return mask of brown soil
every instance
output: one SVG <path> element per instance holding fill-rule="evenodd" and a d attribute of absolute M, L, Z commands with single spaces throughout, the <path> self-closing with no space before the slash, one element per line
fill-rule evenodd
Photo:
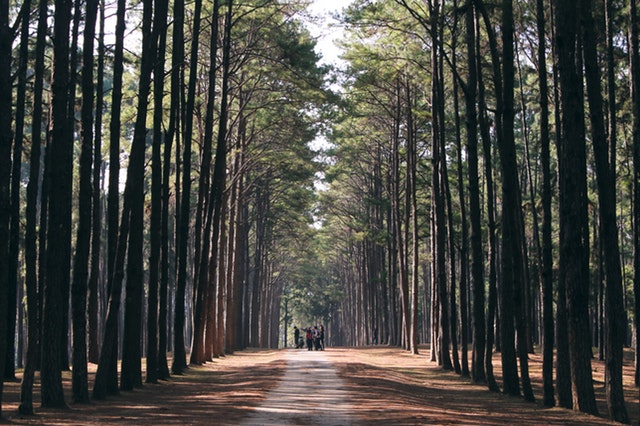
<path fill-rule="evenodd" d="M 593 425 L 612 424 L 605 419 L 558 408 L 546 409 L 541 406 L 541 357 L 537 353 L 530 356 L 531 377 L 538 403 L 527 403 L 523 399 L 490 392 L 483 386 L 471 384 L 470 380 L 443 370 L 429 360 L 428 349 L 424 347 L 419 355 L 412 355 L 397 348 L 379 346 L 358 349 L 328 348 L 326 354 L 346 383 L 355 420 L 363 424 L 463 424 L 486 425 L 495 424 L 548 425 L 571 424 Z M 59 410 L 39 408 L 39 386 L 34 389 L 36 416 L 22 416 L 17 413 L 20 389 L 20 383 L 5 383 L 2 410 L 4 422 L 14 424 L 82 425 L 97 424 L 237 424 L 253 410 L 276 384 L 286 366 L 283 351 L 263 350 L 246 350 L 213 361 L 203 366 L 191 367 L 185 374 L 157 384 L 146 384 L 140 389 L 89 404 L 70 404 L 69 409 Z M 635 425 L 640 419 L 638 390 L 633 387 L 633 365 L 629 358 L 625 370 L 625 387 L 628 411 Z M 603 382 L 603 363 L 594 360 L 594 377 L 601 415 L 606 416 Z M 500 358 L 498 353 L 494 359 L 496 377 L 500 378 Z M 64 374 L 66 392 L 70 392 L 70 372 Z"/>

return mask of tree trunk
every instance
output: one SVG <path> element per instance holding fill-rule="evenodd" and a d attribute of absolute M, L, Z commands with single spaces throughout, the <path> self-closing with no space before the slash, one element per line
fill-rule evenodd
<path fill-rule="evenodd" d="M 482 140 L 486 186 L 486 196 L 488 260 L 488 290 L 486 324 L 485 371 L 488 388 L 492 391 L 500 391 L 494 375 L 492 359 L 496 337 L 495 328 L 498 299 L 497 290 L 497 243 L 495 214 L 495 202 L 493 169 L 493 158 L 492 147 L 485 95 L 485 87 L 483 75 L 478 73 L 478 90 L 479 120 L 480 132 Z M 481 69 L 480 58 L 478 54 L 478 69 Z"/>
<path fill-rule="evenodd" d="M 91 241 L 91 195 L 92 189 L 91 178 L 93 139 L 94 87 L 93 76 L 93 53 L 98 1 L 94 0 L 87 0 L 86 7 L 83 50 L 82 85 L 82 104 L 81 115 L 82 123 L 79 184 L 78 220 L 75 261 L 74 265 L 72 289 L 73 349 L 72 393 L 74 403 L 89 403 L 87 359 L 87 343 L 86 338 L 87 324 L 86 320 L 87 310 L 87 293 L 89 260 Z"/>
<path fill-rule="evenodd" d="M 592 32 L 595 24 L 592 14 L 592 4 L 590 0 L 582 0 L 580 4 L 583 25 L 582 34 L 584 45 L 584 59 L 595 162 L 598 190 L 599 210 L 600 218 L 599 223 L 603 249 L 605 277 L 605 311 L 607 336 L 605 340 L 606 370 L 605 384 L 609 414 L 613 420 L 624 423 L 630 422 L 624 401 L 622 368 L 623 356 L 623 347 L 626 337 L 626 317 L 624 307 L 616 211 L 615 164 L 610 164 L 603 115 L 603 104 L 600 80 L 600 72 L 597 57 L 597 44 Z M 615 147 L 615 134 L 611 134 L 610 148 Z M 612 97 L 609 102 L 615 102 Z"/>
<path fill-rule="evenodd" d="M 105 9 L 104 2 L 100 2 L 100 27 L 98 39 L 98 55 L 96 97 L 96 109 L 94 139 L 93 178 L 92 195 L 93 199 L 92 212 L 91 269 L 88 285 L 89 296 L 88 301 L 88 362 L 98 363 L 100 350 L 99 343 L 99 331 L 102 320 L 99 297 L 102 280 L 101 238 L 102 232 L 102 154 L 102 122 L 104 94 L 104 65 Z"/>
<path fill-rule="evenodd" d="M 206 317 L 214 306 L 209 303 L 212 286 L 215 281 L 211 281 L 212 273 L 209 269 L 210 259 L 218 241 L 211 234 L 214 205 L 213 199 L 209 191 L 210 187 L 214 118 L 216 83 L 216 70 L 219 24 L 219 2 L 215 0 L 213 6 L 212 25 L 210 39 L 210 59 L 208 77 L 208 89 L 202 162 L 199 184 L 198 205 L 196 215 L 196 251 L 201 253 L 195 256 L 197 262 L 196 273 L 197 280 L 196 291 L 196 300 L 194 328 L 194 342 L 191 357 L 191 363 L 200 364 L 211 358 L 211 348 L 207 345 L 206 334 L 213 330 L 206 328 Z M 197 235 L 204 222 L 205 226 L 201 236 Z M 217 185 L 214 180 L 213 185 Z M 211 192 L 215 191 L 211 187 Z"/>
<path fill-rule="evenodd" d="M 36 228 L 38 219 L 37 214 L 38 192 L 41 166 L 42 136 L 42 101 L 43 95 L 45 47 L 47 24 L 47 1 L 40 1 L 38 8 L 38 25 L 35 52 L 33 99 L 33 111 L 31 131 L 32 138 L 30 160 L 29 181 L 27 187 L 26 223 L 25 238 L 25 282 L 27 295 L 28 317 L 28 337 L 26 361 L 21 384 L 21 392 L 19 413 L 29 415 L 33 414 L 33 385 L 36 370 L 39 366 L 41 329 L 40 323 L 41 315 L 41 308 L 40 297 L 42 293 L 38 285 L 37 232 Z"/>
<path fill-rule="evenodd" d="M 69 288 L 69 273 L 71 241 L 71 199 L 73 164 L 73 146 L 72 131 L 69 127 L 68 108 L 70 81 L 69 83 L 69 33 L 71 18 L 71 3 L 67 0 L 55 0 L 54 45 L 54 64 L 52 82 L 52 142 L 50 152 L 51 160 L 49 172 L 50 181 L 57 184 L 51 187 L 49 199 L 49 220 L 47 228 L 47 274 L 44 289 L 42 344 L 48 350 L 42 351 L 41 388 L 42 407 L 56 408 L 65 406 L 61 370 L 61 356 L 66 329 L 65 316 L 63 311 L 65 290 Z"/>
<path fill-rule="evenodd" d="M 0 5 L 0 371 L 4 371 L 4 364 L 6 359 L 7 343 L 7 315 L 8 307 L 7 303 L 9 270 L 9 236 L 10 214 L 11 144 L 12 90 L 11 85 L 12 31 L 9 25 L 9 0 L 1 0 Z M 0 377 L 0 396 L 2 395 L 4 379 Z M 1 401 L 0 397 L 0 415 L 2 416 Z"/>
<path fill-rule="evenodd" d="M 123 391 L 142 386 L 141 346 L 142 334 L 142 310 L 144 286 L 143 244 L 144 236 L 144 186 L 145 152 L 147 136 L 146 118 L 148 107 L 148 100 L 151 89 L 151 81 L 157 45 L 157 34 L 152 31 L 153 0 L 144 0 L 143 5 L 142 32 L 142 53 L 138 93 L 138 108 L 127 174 L 127 182 L 125 188 L 125 203 L 128 197 L 131 208 L 130 215 L 130 228 L 127 251 L 127 269 L 123 348 L 120 386 Z"/>
<path fill-rule="evenodd" d="M 157 51 L 154 61 L 154 70 L 153 93 L 154 107 L 153 114 L 151 200 L 150 235 L 150 242 L 147 331 L 147 350 L 146 383 L 154 383 L 158 382 L 159 362 L 158 327 L 159 293 L 161 266 L 160 255 L 161 257 L 162 233 L 155 231 L 162 228 L 162 179 L 163 175 L 161 150 L 162 146 L 163 104 L 165 55 L 166 51 L 168 0 L 156 0 L 155 5 L 155 11 L 153 21 L 153 41 L 157 43 Z"/>
<path fill-rule="evenodd" d="M 503 127 L 502 138 L 498 140 L 502 170 L 503 212 L 503 240 L 502 267 L 503 269 L 501 323 L 503 382 L 505 394 L 520 395 L 517 370 L 516 355 L 514 351 L 514 318 L 517 331 L 517 350 L 522 378 L 522 385 L 525 399 L 533 401 L 533 397 L 528 370 L 528 347 L 525 311 L 524 282 L 526 278 L 524 271 L 524 255 L 523 251 L 521 207 L 514 134 L 514 66 L 513 17 L 512 0 L 503 0 L 502 34 L 503 40 L 503 101 L 502 105 Z"/>
<path fill-rule="evenodd" d="M 185 296 L 187 280 L 188 250 L 190 215 L 191 181 L 191 163 L 193 132 L 193 114 L 195 103 L 198 62 L 198 51 L 201 20 L 202 0 L 196 0 L 193 21 L 193 30 L 190 61 L 190 78 L 187 91 L 187 99 L 183 138 L 184 142 L 183 153 L 182 185 L 181 192 L 182 199 L 180 205 L 181 210 L 180 215 L 177 262 L 178 268 L 176 303 L 176 312 L 174 330 L 174 338 L 175 346 L 172 370 L 175 374 L 180 374 L 187 368 L 185 336 Z M 193 351 L 199 351 L 195 339 Z"/>
<path fill-rule="evenodd" d="M 541 163 L 543 179 L 542 186 L 542 262 L 541 266 L 543 315 L 543 404 L 547 407 L 555 406 L 553 376 L 554 336 L 553 298 L 552 219 L 551 212 L 552 194 L 551 185 L 550 158 L 549 115 L 546 54 L 545 17 L 544 0 L 537 0 L 536 7 L 538 38 L 538 73 L 540 96 L 540 127 Z"/>
<path fill-rule="evenodd" d="M 15 353 L 16 318 L 18 301 L 17 293 L 19 285 L 23 284 L 18 282 L 19 266 L 20 238 L 20 198 L 22 157 L 24 133 L 25 109 L 29 30 L 29 18 L 31 10 L 31 1 L 27 0 L 22 4 L 20 14 L 22 20 L 17 78 L 15 121 L 15 133 L 13 147 L 10 192 L 10 209 L 8 274 L 7 301 L 7 357 L 4 368 L 4 379 L 15 381 L 15 368 L 16 364 Z"/>
<path fill-rule="evenodd" d="M 460 115 L 459 110 L 459 86 L 458 79 L 453 78 L 453 94 L 455 125 L 455 134 L 457 170 L 457 182 L 459 197 L 461 230 L 460 255 L 459 270 L 460 268 L 459 283 L 460 325 L 461 357 L 461 374 L 465 377 L 469 377 L 468 354 L 468 332 L 469 328 L 468 323 L 467 265 L 468 261 L 468 228 L 466 208 L 465 185 L 463 174 L 463 168 Z M 456 13 L 455 18 L 452 46 L 452 53 L 453 69 L 457 69 L 456 59 L 457 53 L 457 32 L 458 16 Z M 454 9 L 458 8 L 457 0 L 454 0 Z M 453 255 L 451 261 L 455 259 Z"/>
<path fill-rule="evenodd" d="M 640 59 L 639 32 L 636 0 L 630 0 L 630 27 L 631 85 L 632 108 L 633 118 L 633 195 L 633 243 L 634 293 L 635 372 L 635 386 L 640 385 Z"/>
<path fill-rule="evenodd" d="M 467 35 L 466 37 L 468 69 L 469 74 L 465 92 L 468 163 L 470 207 L 472 271 L 473 291 L 473 337 L 472 378 L 475 383 L 485 382 L 485 350 L 486 346 L 485 333 L 485 316 L 484 269 L 483 264 L 481 219 L 478 160 L 477 119 L 476 102 L 477 82 L 475 33 L 476 34 L 474 1 L 470 0 L 466 2 L 466 11 L 465 18 Z"/>
<path fill-rule="evenodd" d="M 591 341 L 589 329 L 588 306 L 589 293 L 588 238 L 585 133 L 582 84 L 582 74 L 579 67 L 578 19 L 579 13 L 577 2 L 570 0 L 558 1 L 555 17 L 556 23 L 556 40 L 558 59 L 562 109 L 562 137 L 559 143 L 559 166 L 560 264 L 560 280 L 565 280 L 567 293 L 568 339 L 573 399 L 573 408 L 586 413 L 597 414 L 593 384 L 591 364 Z"/>
<path fill-rule="evenodd" d="M 126 6 L 126 0 L 118 0 L 117 9 L 113 66 L 113 81 L 111 105 L 110 137 L 109 150 L 109 190 L 107 202 L 107 219 L 108 223 L 107 246 L 107 291 L 108 297 L 120 298 L 120 291 L 114 292 L 115 266 L 118 249 L 120 182 L 120 149 L 122 93 L 124 61 L 124 45 Z M 105 321 L 100 357 L 100 363 L 106 366 L 102 368 L 98 368 L 104 376 L 102 385 L 98 386 L 94 383 L 93 395 L 103 397 L 107 394 L 117 394 L 118 390 L 117 364 L 118 334 L 117 323 L 118 311 L 114 311 L 112 323 L 113 330 L 107 331 L 109 320 Z M 116 308 L 116 303 L 119 311 L 120 300 L 109 301 L 109 309 Z M 111 348 L 108 361 L 104 358 L 105 344 Z M 107 336 L 114 340 L 107 342 Z M 108 363 L 109 369 L 105 369 Z M 99 383 L 96 375 L 96 382 Z"/>

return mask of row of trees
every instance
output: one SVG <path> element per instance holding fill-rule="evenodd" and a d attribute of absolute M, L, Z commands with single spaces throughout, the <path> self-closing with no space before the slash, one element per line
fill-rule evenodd
<path fill-rule="evenodd" d="M 310 239 L 317 161 L 309 143 L 314 139 L 331 94 L 324 88 L 327 70 L 319 66 L 312 39 L 301 23 L 302 4 L 265 1 L 125 1 L 70 0 L 7 2 L 0 3 L 0 118 L 0 369 L 3 380 L 16 378 L 16 368 L 23 368 L 20 412 L 32 413 L 35 372 L 40 370 L 42 406 L 64 407 L 62 371 L 72 366 L 72 401 L 81 403 L 138 387 L 143 384 L 142 359 L 146 358 L 146 382 L 152 382 L 247 346 L 278 346 L 280 302 Z M 88 378 L 88 363 L 98 363 L 92 390 Z"/>
<path fill-rule="evenodd" d="M 327 260 L 335 282 L 343 283 L 344 301 L 334 313 L 342 325 L 340 338 L 347 344 L 368 344 L 378 329 L 380 341 L 416 352 L 418 342 L 431 342 L 431 359 L 495 390 L 533 400 L 527 357 L 539 343 L 543 354 L 544 403 L 597 414 L 591 364 L 593 343 L 605 361 L 608 411 L 612 419 L 628 423 L 622 384 L 623 345 L 635 344 L 637 386 L 640 297 L 640 160 L 638 84 L 638 27 L 635 0 L 625 2 L 580 0 L 499 2 L 379 0 L 354 2 L 344 13 L 346 64 L 344 103 L 332 134 L 334 165 L 326 172 L 330 187 L 323 198 L 327 219 L 324 230 L 336 242 Z M 503 372 L 500 385 L 493 373 L 492 351 L 500 351 Z"/>

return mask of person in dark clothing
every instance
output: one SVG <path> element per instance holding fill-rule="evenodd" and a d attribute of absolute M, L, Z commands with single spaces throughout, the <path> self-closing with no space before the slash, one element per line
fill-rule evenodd
<path fill-rule="evenodd" d="M 319 326 L 318 333 L 318 337 L 320 350 L 324 350 L 325 349 L 324 336 L 324 328 L 322 324 Z"/>
<path fill-rule="evenodd" d="M 314 326 L 312 333 L 313 342 L 314 350 L 321 350 L 320 341 L 320 336 L 318 328 L 318 326 Z"/>
<path fill-rule="evenodd" d="M 312 331 L 311 327 L 308 327 L 306 330 L 306 342 L 307 348 L 310 352 L 312 349 L 313 344 L 312 337 Z"/>
<path fill-rule="evenodd" d="M 376 327 L 374 327 L 373 332 L 373 345 L 377 345 L 378 343 L 378 328 Z"/>
<path fill-rule="evenodd" d="M 296 327 L 298 326 L 294 326 L 294 338 L 295 348 L 297 349 L 301 347 L 300 344 L 300 330 Z"/>

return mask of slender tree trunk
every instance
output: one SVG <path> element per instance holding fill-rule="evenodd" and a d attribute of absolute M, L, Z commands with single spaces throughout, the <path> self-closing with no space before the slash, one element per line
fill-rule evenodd
<path fill-rule="evenodd" d="M 502 168 L 503 212 L 503 240 L 502 267 L 503 269 L 501 323 L 503 380 L 505 394 L 520 395 L 514 342 L 515 336 L 513 326 L 515 317 L 515 324 L 517 331 L 517 354 L 520 364 L 523 391 L 525 399 L 533 401 L 534 397 L 532 392 L 528 370 L 528 347 L 525 310 L 525 287 L 523 283 L 526 279 L 523 248 L 521 208 L 514 134 L 514 53 L 513 30 L 513 10 L 512 0 L 503 0 L 502 32 L 503 44 L 503 128 L 502 139 L 498 141 Z"/>
<path fill-rule="evenodd" d="M 553 298 L 553 289 L 552 228 L 551 203 L 552 199 L 550 161 L 549 112 L 546 52 L 545 19 L 544 0 L 537 0 L 536 9 L 538 36 L 538 73 L 540 96 L 540 127 L 541 163 L 543 179 L 542 188 L 542 213 L 543 217 L 542 230 L 542 265 L 541 263 L 543 316 L 543 402 L 545 406 L 550 407 L 555 406 L 553 376 L 554 337 Z"/>
<path fill-rule="evenodd" d="M 92 195 L 93 199 L 92 213 L 91 262 L 91 270 L 88 285 L 89 296 L 88 301 L 88 362 L 98 363 L 100 350 L 99 343 L 99 330 L 101 322 L 99 299 L 99 291 L 102 281 L 101 259 L 102 211 L 102 191 L 101 187 L 102 179 L 102 119 L 104 95 L 104 67 L 105 7 L 104 2 L 100 2 L 100 27 L 98 39 L 98 55 L 96 97 L 96 107 L 94 139 Z"/>
<path fill-rule="evenodd" d="M 461 329 L 460 333 L 461 347 L 461 374 L 465 377 L 469 376 L 468 355 L 468 332 L 469 328 L 468 323 L 467 265 L 468 261 L 468 228 L 466 208 L 465 189 L 465 184 L 463 174 L 463 169 L 461 133 L 461 128 L 459 108 L 459 85 L 458 80 L 453 78 L 453 93 L 455 125 L 455 131 L 457 171 L 457 183 L 459 196 L 461 231 L 460 256 L 459 296 L 460 310 L 460 323 Z M 457 31 L 453 31 L 452 52 L 453 69 L 457 69 L 456 57 L 457 55 Z M 457 29 L 458 20 L 458 16 L 456 13 L 454 28 Z M 454 0 L 454 8 L 457 9 L 457 0 Z M 453 255 L 451 261 L 453 262 L 454 259 Z"/>
<path fill-rule="evenodd" d="M 113 66 L 113 81 L 111 105 L 110 137 L 109 150 L 109 190 L 107 202 L 107 219 L 108 223 L 107 246 L 107 291 L 108 297 L 120 298 L 120 291 L 114 292 L 115 266 L 118 248 L 119 220 L 120 204 L 120 149 L 122 93 L 124 61 L 124 42 L 126 7 L 126 0 L 118 0 L 117 9 Z M 118 390 L 117 359 L 118 355 L 118 334 L 117 323 L 118 311 L 113 314 L 112 326 L 116 329 L 107 331 L 109 320 L 105 320 L 105 330 L 101 347 L 100 364 L 106 365 L 103 356 L 105 344 L 109 346 L 112 351 L 109 355 L 108 370 L 102 369 L 105 381 L 101 390 L 94 382 L 94 398 L 98 395 L 117 394 Z M 113 304 L 109 301 L 109 309 L 117 307 Z M 114 341 L 107 342 L 107 336 Z M 117 304 L 119 310 L 120 300 Z"/>
<path fill-rule="evenodd" d="M 213 307 L 207 302 L 208 294 L 212 291 L 208 266 L 211 254 L 211 245 L 217 243 L 211 237 L 211 217 L 213 209 L 212 202 L 209 192 L 211 176 L 211 170 L 216 82 L 219 15 L 219 2 L 214 0 L 211 32 L 210 39 L 210 59 L 208 75 L 208 90 L 205 123 L 205 132 L 203 144 L 202 164 L 200 173 L 198 191 L 198 202 L 196 214 L 196 239 L 195 243 L 196 249 L 196 270 L 194 328 L 194 340 L 190 362 L 194 364 L 201 364 L 211 357 L 210 348 L 206 346 L 206 313 Z M 200 231 L 204 225 L 204 232 Z"/>
<path fill-rule="evenodd" d="M 39 3 L 38 10 L 38 25 L 35 52 L 33 99 L 33 111 L 31 133 L 32 141 L 31 146 L 29 180 L 27 187 L 26 223 L 25 238 L 25 282 L 27 294 L 28 318 L 28 346 L 25 366 L 22 380 L 19 413 L 29 415 L 33 414 L 33 385 L 36 370 L 39 366 L 41 329 L 40 323 L 41 313 L 41 305 L 40 301 L 41 291 L 38 285 L 37 234 L 36 226 L 38 221 L 37 214 L 38 192 L 40 178 L 42 142 L 42 119 L 43 111 L 42 102 L 43 94 L 45 47 L 47 24 L 46 18 L 48 2 L 44 0 Z"/>
<path fill-rule="evenodd" d="M 630 26 L 631 88 L 633 123 L 633 193 L 633 222 L 634 226 L 633 233 L 634 301 L 635 364 L 635 386 L 640 385 L 640 65 L 639 26 L 636 0 L 630 0 Z"/>
<path fill-rule="evenodd" d="M 580 53 L 578 31 L 579 7 L 575 0 L 558 1 L 555 15 L 556 35 L 562 108 L 562 137 L 559 144 L 559 158 L 560 277 L 566 284 L 568 324 L 568 335 L 573 401 L 573 409 L 597 415 L 591 367 L 591 343 L 588 314 L 589 284 L 586 169 L 585 131 L 582 86 L 582 73 L 578 66 Z"/>
<path fill-rule="evenodd" d="M 417 187 L 416 181 L 417 175 L 417 144 L 415 128 L 413 117 L 413 93 L 409 82 L 407 82 L 407 110 L 408 120 L 407 124 L 408 132 L 407 162 L 408 166 L 407 176 L 408 182 L 408 191 L 410 194 L 410 204 L 405 207 L 411 211 L 412 247 L 413 255 L 412 262 L 411 293 L 410 334 L 410 350 L 412 354 L 418 354 L 418 293 L 419 271 L 419 247 L 418 212 L 417 197 L 416 193 Z M 365 321 L 364 324 L 371 324 L 371 321 Z M 369 307 L 365 312 L 371 312 Z M 369 326 L 365 331 L 369 332 Z"/>
<path fill-rule="evenodd" d="M 151 192 L 150 245 L 149 270 L 147 334 L 147 354 L 146 383 L 154 383 L 158 382 L 159 364 L 158 325 L 159 300 L 159 293 L 161 266 L 162 233 L 156 231 L 162 227 L 162 180 L 163 176 L 161 151 L 162 141 L 164 75 L 167 29 L 168 0 L 156 0 L 153 22 L 153 42 L 157 42 L 157 51 L 154 63 L 153 98 L 154 102 L 153 119 L 152 154 L 152 184 Z"/>
<path fill-rule="evenodd" d="M 159 378 L 168 379 L 170 375 L 167 357 L 169 334 L 168 322 L 170 270 L 169 253 L 171 234 L 169 224 L 169 211 L 171 196 L 170 178 L 172 146 L 174 138 L 176 138 L 176 189 L 179 189 L 179 154 L 179 132 L 177 132 L 181 122 L 181 98 L 183 73 L 184 49 L 184 2 L 176 0 L 173 9 L 173 27 L 170 102 L 170 111 L 169 124 L 166 132 L 164 152 L 162 224 L 161 228 L 162 237 L 161 280 L 160 288 L 159 329 Z M 175 223 L 179 223 L 179 194 L 177 190 L 175 196 L 176 204 L 175 208 L 176 214 Z M 181 343 L 184 348 L 184 335 L 181 333 Z M 176 290 L 176 307 L 180 294 Z M 182 301 L 180 306 L 184 307 L 184 294 L 182 294 Z M 183 362 L 186 366 L 186 354 Z M 184 325 L 184 318 L 182 318 L 182 328 Z M 174 315 L 174 324 L 177 319 Z M 183 353 L 179 348 L 178 352 Z"/>
<path fill-rule="evenodd" d="M 485 371 L 488 388 L 492 391 L 500 391 L 493 372 L 493 352 L 496 339 L 495 328 L 498 297 L 497 292 L 497 244 L 495 212 L 495 202 L 493 169 L 493 158 L 492 147 L 485 95 L 485 87 L 483 75 L 479 72 L 478 79 L 478 102 L 480 110 L 479 115 L 479 122 L 483 148 L 485 174 L 487 223 L 488 263 L 489 270 L 488 275 L 488 290 L 486 324 Z M 478 55 L 478 69 L 481 69 L 480 57 Z"/>
<path fill-rule="evenodd" d="M 12 140 L 11 133 L 12 101 L 11 76 L 11 63 L 12 31 L 9 25 L 9 0 L 1 0 L 0 5 L 0 371 L 4 371 L 4 364 L 6 360 L 7 342 L 7 314 L 8 308 L 7 304 L 9 269 L 9 254 L 10 196 L 11 144 Z M 0 377 L 0 396 L 4 386 L 4 379 Z M 0 416 L 2 414 L 1 397 L 0 399 Z"/>
<path fill-rule="evenodd" d="M 188 89 L 183 138 L 184 142 L 183 153 L 182 185 L 181 192 L 182 199 L 180 205 L 181 210 L 180 215 L 178 247 L 178 272 L 176 296 L 176 312 L 174 330 L 174 340 L 175 344 L 174 357 L 172 368 L 173 373 L 180 374 L 187 368 L 185 336 L 185 296 L 187 279 L 189 227 L 190 219 L 191 176 L 191 163 L 193 132 L 193 114 L 195 103 L 198 62 L 198 51 L 200 32 L 202 4 L 202 0 L 196 0 L 193 21 L 193 32 L 190 61 L 190 77 Z M 193 352 L 199 349 L 195 346 Z"/>
<path fill-rule="evenodd" d="M 600 218 L 599 223 L 603 249 L 606 286 L 605 303 L 606 328 L 607 336 L 605 340 L 606 370 L 605 384 L 609 414 L 613 420 L 624 423 L 630 422 L 624 401 L 622 368 L 623 356 L 623 346 L 626 336 L 626 317 L 624 307 L 616 212 L 615 165 L 609 162 L 609 151 L 606 140 L 599 66 L 597 58 L 597 43 L 591 32 L 595 25 L 592 14 L 592 4 L 590 0 L 582 0 L 580 4 L 583 26 L 582 36 L 584 41 L 584 59 L 587 88 L 598 189 L 599 209 Z M 616 146 L 612 138 L 609 147 Z M 609 102 L 616 102 L 613 97 Z M 614 139 L 615 134 L 609 136 Z"/>
<path fill-rule="evenodd" d="M 474 301 L 473 306 L 473 339 L 472 380 L 477 383 L 486 381 L 485 368 L 485 350 L 486 346 L 485 333 L 485 316 L 484 312 L 485 306 L 483 254 L 482 249 L 482 231 L 480 221 L 481 213 L 479 192 L 479 184 L 476 98 L 477 86 L 476 53 L 475 35 L 476 33 L 474 0 L 469 0 L 466 4 L 466 12 L 465 16 L 467 36 L 466 37 L 468 69 L 469 74 L 465 92 L 468 163 L 470 206 L 472 268 L 473 294 Z"/>
<path fill-rule="evenodd" d="M 31 10 L 31 0 L 26 0 L 21 7 L 20 16 L 22 21 L 18 64 L 15 119 L 15 133 L 13 146 L 10 194 L 9 256 L 7 306 L 7 348 L 4 375 L 5 380 L 16 381 L 15 368 L 16 364 L 15 353 L 16 318 L 18 302 L 18 285 L 22 286 L 18 279 L 20 243 L 20 198 L 22 157 L 24 133 L 25 109 L 29 30 L 29 18 Z"/>
<path fill-rule="evenodd" d="M 91 241 L 91 194 L 92 190 L 91 179 L 93 136 L 94 89 L 93 74 L 93 56 L 96 21 L 98 4 L 98 0 L 87 0 L 86 7 L 83 52 L 82 83 L 82 107 L 81 114 L 82 124 L 80 160 L 78 225 L 77 229 L 76 250 L 72 288 L 73 338 L 73 364 L 72 379 L 73 401 L 77 403 L 89 403 L 86 335 L 87 325 L 86 317 L 87 313 L 87 293 L 89 260 Z"/>
<path fill-rule="evenodd" d="M 151 78 L 154 64 L 157 44 L 157 34 L 152 30 L 153 0 L 144 0 L 143 5 L 142 32 L 142 44 L 143 48 L 140 69 L 140 78 L 138 90 L 138 107 L 133 139 L 127 172 L 127 181 L 125 189 L 125 198 L 129 197 L 131 209 L 130 214 L 130 228 L 127 251 L 127 269 L 126 288 L 125 321 L 123 341 L 123 349 L 121 373 L 121 390 L 129 390 L 142 386 L 141 346 L 142 334 L 142 316 L 144 269 L 143 265 L 144 213 L 144 184 L 145 150 L 147 135 L 146 119 L 148 107 L 148 100 L 151 89 Z"/>
<path fill-rule="evenodd" d="M 54 408 L 66 406 L 62 385 L 61 362 L 62 346 L 67 325 L 64 321 L 65 316 L 63 311 L 65 290 L 69 288 L 69 274 L 71 239 L 70 218 L 71 220 L 72 160 L 73 141 L 69 124 L 68 112 L 69 90 L 69 33 L 71 18 L 71 3 L 67 0 L 55 0 L 54 29 L 54 64 L 52 82 L 52 142 L 49 154 L 51 156 L 50 181 L 55 183 L 49 197 L 49 220 L 47 228 L 47 272 L 44 289 L 42 344 L 48 350 L 42 351 L 41 388 L 42 407 Z"/>

